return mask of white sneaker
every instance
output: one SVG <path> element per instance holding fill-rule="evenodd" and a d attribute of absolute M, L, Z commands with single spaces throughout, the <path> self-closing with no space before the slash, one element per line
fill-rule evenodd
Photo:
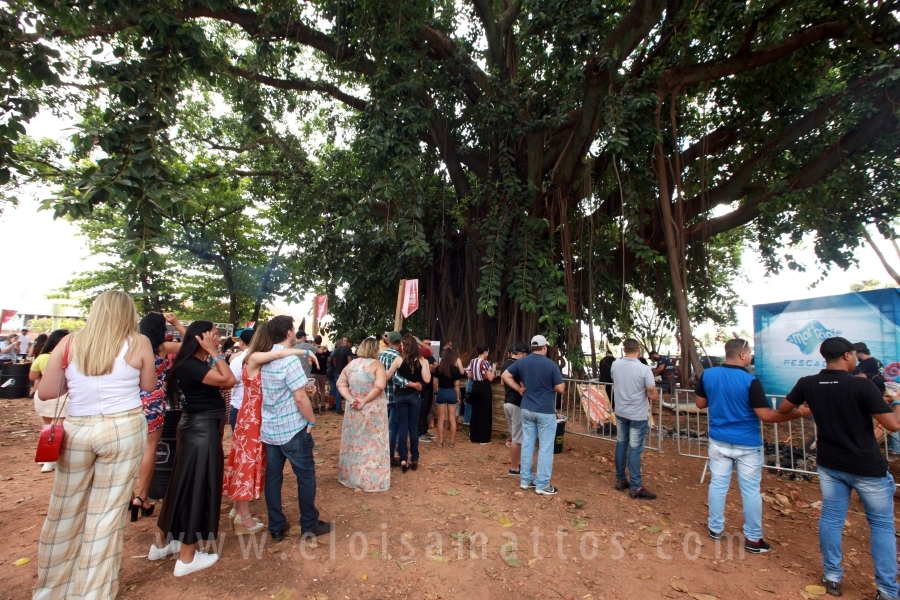
<path fill-rule="evenodd" d="M 167 556 L 176 554 L 180 552 L 181 544 L 178 540 L 171 540 L 166 546 L 160 549 L 155 544 L 151 546 L 148 556 L 148 560 L 153 561 L 164 559 Z"/>
<path fill-rule="evenodd" d="M 53 472 L 55 469 L 56 462 L 45 462 L 42 467 L 41 469 L 41 473 L 46 473 Z"/>
<path fill-rule="evenodd" d="M 178 577 L 187 575 L 210 567 L 216 563 L 219 558 L 217 554 L 209 554 L 200 551 L 196 551 L 192 562 L 188 563 L 184 563 L 180 559 L 176 561 L 174 572 L 174 576 Z"/>

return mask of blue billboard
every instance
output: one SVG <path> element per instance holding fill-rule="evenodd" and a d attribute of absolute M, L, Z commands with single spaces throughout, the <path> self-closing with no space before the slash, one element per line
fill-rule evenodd
<path fill-rule="evenodd" d="M 818 349 L 821 342 L 830 337 L 841 336 L 853 343 L 865 342 L 874 357 L 885 365 L 885 379 L 900 382 L 900 290 L 893 288 L 753 306 L 755 371 L 767 394 L 786 395 L 800 377 L 816 373 L 826 367 Z"/>

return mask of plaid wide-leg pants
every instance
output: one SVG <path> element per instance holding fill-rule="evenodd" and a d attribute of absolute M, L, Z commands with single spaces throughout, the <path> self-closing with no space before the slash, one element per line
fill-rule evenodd
<path fill-rule="evenodd" d="M 101 600 L 114 599 L 118 592 L 118 573 L 121 565 L 127 510 L 147 436 L 147 422 L 141 407 L 116 414 L 81 417 L 69 415 L 65 422 L 65 436 L 58 461 L 46 520 L 41 531 L 38 554 L 38 575 L 33 594 L 33 600 L 58 599 Z"/>

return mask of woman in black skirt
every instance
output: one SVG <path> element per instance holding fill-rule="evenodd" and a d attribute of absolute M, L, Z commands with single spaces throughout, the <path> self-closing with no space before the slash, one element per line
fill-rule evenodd
<path fill-rule="evenodd" d="M 218 556 L 195 550 L 199 538 L 209 541 L 217 539 L 223 483 L 224 457 L 222 443 L 225 421 L 225 405 L 221 389 L 231 387 L 237 382 L 224 358 L 218 352 L 220 337 L 211 321 L 195 321 L 187 328 L 181 348 L 169 373 L 167 384 L 167 394 L 170 405 L 180 405 L 183 415 L 176 431 L 176 453 L 172 476 L 167 489 L 158 523 L 162 536 L 158 543 L 167 542 L 163 548 L 152 545 L 148 558 L 156 561 L 170 554 L 179 554 L 173 575 L 182 576 L 210 567 L 218 560 Z M 208 367 L 207 360 L 211 355 L 213 367 Z"/>
<path fill-rule="evenodd" d="M 491 382 L 494 378 L 494 372 L 487 359 L 489 348 L 485 345 L 477 345 L 474 352 L 475 356 L 470 362 L 467 369 L 467 375 L 472 381 L 472 389 L 467 401 L 471 403 L 473 407 L 470 425 L 470 443 L 490 444 L 492 424 L 492 395 Z"/>

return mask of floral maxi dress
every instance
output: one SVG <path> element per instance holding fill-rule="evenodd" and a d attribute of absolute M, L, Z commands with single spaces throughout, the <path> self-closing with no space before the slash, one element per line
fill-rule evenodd
<path fill-rule="evenodd" d="M 244 386 L 243 402 L 237 417 L 231 448 L 225 470 L 222 493 L 233 500 L 253 500 L 259 498 L 264 488 L 266 463 L 265 450 L 260 439 L 262 395 L 261 372 L 251 380 L 248 375 L 244 364 L 242 374 Z"/>
<path fill-rule="evenodd" d="M 390 487 L 390 458 L 388 446 L 388 420 L 386 395 L 382 392 L 378 397 L 358 410 L 346 406 L 343 424 L 338 476 L 338 482 L 349 488 L 358 488 L 365 492 L 387 491 Z M 370 393 L 374 384 L 374 375 L 368 369 L 374 359 L 360 359 L 351 362 L 344 370 L 352 398 L 361 398 Z"/>

